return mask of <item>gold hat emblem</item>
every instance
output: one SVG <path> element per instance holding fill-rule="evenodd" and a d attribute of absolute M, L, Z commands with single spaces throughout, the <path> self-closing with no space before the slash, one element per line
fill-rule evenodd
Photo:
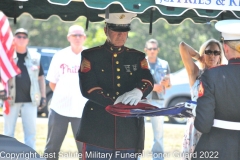
<path fill-rule="evenodd" d="M 123 14 L 118 18 L 122 19 L 126 16 Z"/>

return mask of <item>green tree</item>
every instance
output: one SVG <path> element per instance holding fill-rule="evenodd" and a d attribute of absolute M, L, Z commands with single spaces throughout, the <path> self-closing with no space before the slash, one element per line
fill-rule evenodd
<path fill-rule="evenodd" d="M 146 40 L 153 38 L 159 41 L 160 49 L 159 57 L 168 61 L 170 65 L 171 71 L 173 72 L 183 67 L 183 64 L 180 57 L 179 50 L 179 42 L 183 41 L 189 44 L 198 51 L 200 47 L 206 40 L 211 38 L 220 39 L 220 33 L 215 30 L 214 26 L 214 22 L 203 24 L 195 24 L 190 20 L 186 20 L 178 25 L 172 25 L 168 24 L 165 20 L 160 20 L 153 24 L 152 33 L 150 36 L 149 31 L 149 24 L 142 24 L 137 20 L 132 21 L 132 28 L 134 32 L 129 36 L 128 45 L 141 51 L 143 51 L 145 44 Z"/>
<path fill-rule="evenodd" d="M 71 25 L 76 24 L 80 25 L 84 27 L 85 27 L 86 22 L 86 18 L 84 17 L 80 17 L 74 22 L 66 22 L 62 21 L 59 17 L 55 16 L 51 16 L 48 20 L 34 20 L 28 15 L 25 14 L 20 16 L 17 20 L 17 24 L 15 25 L 14 25 L 12 20 L 10 20 L 10 22 L 12 30 L 16 30 L 18 28 L 22 27 L 26 28 L 29 32 L 30 41 L 29 44 L 31 46 L 37 46 L 54 47 L 58 47 L 63 48 L 69 45 L 69 43 L 67 40 L 67 35 L 68 29 Z M 92 46 L 101 44 L 102 41 L 104 41 L 104 35 L 101 31 L 103 27 L 103 23 L 91 23 L 90 28 L 89 26 L 88 31 L 86 31 L 88 37 L 85 44 L 86 47 L 92 47 Z"/>
<path fill-rule="evenodd" d="M 183 41 L 189 44 L 198 51 L 203 42 L 211 38 L 220 39 L 220 34 L 214 29 L 214 22 L 202 24 L 195 24 L 190 20 L 186 20 L 178 25 L 172 25 L 168 24 L 165 20 L 160 19 L 155 23 L 153 24 L 151 36 L 149 33 L 149 24 L 144 24 L 137 20 L 133 20 L 131 26 L 132 30 L 129 34 L 129 37 L 127 41 L 126 46 L 137 49 L 137 50 L 144 51 L 145 42 L 149 39 L 153 38 L 159 41 L 161 51 L 160 49 L 159 57 L 168 61 L 172 72 L 176 71 L 183 67 L 183 64 L 180 57 L 178 47 L 180 42 Z M 10 20 L 10 24 L 13 31 L 18 28 L 23 27 L 29 30 L 30 41 L 29 45 L 32 46 L 58 47 L 63 48 L 69 45 L 69 43 L 66 38 L 67 33 L 70 26 L 74 24 L 78 24 L 84 27 L 86 26 L 86 17 L 80 17 L 74 22 L 64 22 L 56 16 L 52 16 L 47 20 L 33 20 L 30 15 L 22 14 L 17 20 L 17 24 L 13 24 L 13 19 Z M 105 41 L 106 37 L 103 30 L 104 22 L 96 23 L 91 23 L 90 21 L 89 26 L 87 32 L 86 30 L 87 38 L 85 45 L 88 49 L 89 48 L 103 44 Z"/>

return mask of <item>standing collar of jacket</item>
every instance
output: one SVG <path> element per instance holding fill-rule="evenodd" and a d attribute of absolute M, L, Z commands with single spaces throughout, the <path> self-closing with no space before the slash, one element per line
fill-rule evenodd
<path fill-rule="evenodd" d="M 233 58 L 229 59 L 228 64 L 240 64 L 240 57 L 236 57 L 238 58 Z"/>
<path fill-rule="evenodd" d="M 124 50 L 125 46 L 124 45 L 119 47 L 120 46 L 115 46 L 110 43 L 106 41 L 104 45 L 106 49 L 110 51 L 111 52 L 122 52 Z"/>

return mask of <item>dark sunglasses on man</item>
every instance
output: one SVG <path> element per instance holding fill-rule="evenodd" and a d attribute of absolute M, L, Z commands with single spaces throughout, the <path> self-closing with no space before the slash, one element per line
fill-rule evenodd
<path fill-rule="evenodd" d="M 216 57 L 217 56 L 221 54 L 221 51 L 213 50 L 215 51 L 209 50 L 205 50 L 205 54 L 208 55 L 212 55 L 213 53 Z"/>
<path fill-rule="evenodd" d="M 153 50 L 154 50 L 154 51 L 158 49 L 159 48 L 147 48 L 147 50 L 150 50 L 148 51 Z"/>
<path fill-rule="evenodd" d="M 76 38 L 79 37 L 79 38 L 83 36 L 82 34 L 72 34 L 72 36 Z"/>
<path fill-rule="evenodd" d="M 21 39 L 27 39 L 29 37 L 25 36 L 16 35 L 17 38 L 19 39 L 23 38 Z"/>

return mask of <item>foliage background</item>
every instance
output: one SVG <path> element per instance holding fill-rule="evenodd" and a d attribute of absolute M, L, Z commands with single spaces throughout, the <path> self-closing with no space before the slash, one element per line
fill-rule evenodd
<path fill-rule="evenodd" d="M 214 26 L 215 22 L 207 22 L 203 24 L 195 24 L 190 20 L 186 20 L 178 25 L 171 25 L 167 23 L 164 19 L 162 19 L 153 24 L 152 33 L 150 36 L 149 31 L 149 24 L 142 24 L 139 20 L 134 19 L 131 25 L 133 30 L 129 33 L 129 37 L 127 41 L 126 46 L 139 50 L 143 52 L 144 50 L 145 43 L 148 39 L 153 38 L 159 41 L 160 47 L 160 52 L 158 56 L 163 59 L 167 60 L 170 64 L 171 72 L 175 72 L 183 67 L 183 64 L 180 57 L 179 52 L 178 46 L 181 41 L 184 41 L 189 44 L 198 51 L 203 42 L 211 38 L 220 39 L 220 34 L 215 30 Z M 13 24 L 13 19 L 9 19 L 12 30 L 14 31 L 18 28 L 22 27 L 26 28 L 29 32 L 30 41 L 29 45 L 32 46 L 58 47 L 63 48 L 69 45 L 66 37 L 68 29 L 72 24 L 79 24 L 85 28 L 86 24 L 86 17 L 80 17 L 74 22 L 64 22 L 60 20 L 57 16 L 51 16 L 47 21 L 39 20 L 33 20 L 28 14 L 22 14 L 17 20 L 17 24 Z M 104 32 L 103 33 L 104 22 L 96 23 L 91 23 L 90 21 L 88 29 L 86 32 L 87 38 L 85 45 L 88 48 L 103 44 L 106 38 Z"/>

